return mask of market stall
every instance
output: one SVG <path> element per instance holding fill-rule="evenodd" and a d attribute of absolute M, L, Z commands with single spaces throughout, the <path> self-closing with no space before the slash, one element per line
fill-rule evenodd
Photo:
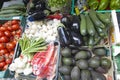
<path fill-rule="evenodd" d="M 6 79 L 8 78 L 20 80 L 22 79 L 31 80 L 99 80 L 119 80 L 119 68 L 120 70 L 119 62 L 120 58 L 119 57 L 119 51 L 120 35 L 119 26 L 120 28 L 119 22 L 120 18 L 119 14 L 120 6 L 120 0 L 80 0 L 25 0 L 21 1 L 13 0 L 6 3 L 5 2 L 0 11 L 0 49 L 0 79 Z"/>

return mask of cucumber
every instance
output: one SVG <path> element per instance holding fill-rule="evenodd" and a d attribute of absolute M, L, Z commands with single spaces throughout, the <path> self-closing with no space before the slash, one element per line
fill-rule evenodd
<path fill-rule="evenodd" d="M 5 14 L 16 13 L 20 13 L 22 11 L 16 10 L 3 10 L 5 11 L 0 11 L 0 15 Z"/>
<path fill-rule="evenodd" d="M 20 6 L 18 7 L 22 6 L 26 6 L 23 4 L 11 4 L 13 5 L 9 5 L 8 7 L 15 6 Z"/>
<path fill-rule="evenodd" d="M 94 36 L 95 34 L 95 29 L 94 25 L 89 16 L 90 15 L 86 15 L 86 19 L 87 27 L 87 31 L 90 36 Z"/>
<path fill-rule="evenodd" d="M 80 15 L 81 20 L 80 23 L 80 31 L 81 35 L 85 36 L 87 33 L 87 28 L 85 15 L 81 14 Z"/>
<path fill-rule="evenodd" d="M 23 15 L 23 13 L 13 13 L 9 14 L 4 14 L 0 15 L 0 17 L 8 17 L 19 16 Z"/>
<path fill-rule="evenodd" d="M 89 13 L 89 15 L 91 19 L 95 25 L 96 26 L 101 28 L 105 28 L 105 25 L 101 22 L 97 16 L 95 11 L 94 10 L 90 10 Z"/>
<path fill-rule="evenodd" d="M 106 24 L 110 24 L 111 22 L 111 17 L 110 13 L 97 13 L 98 18 L 104 23 Z"/>
<path fill-rule="evenodd" d="M 9 7 L 5 7 L 1 8 L 1 12 L 3 10 L 11 10 L 9 9 L 16 10 L 25 10 L 25 7 L 21 6 L 11 6 Z"/>

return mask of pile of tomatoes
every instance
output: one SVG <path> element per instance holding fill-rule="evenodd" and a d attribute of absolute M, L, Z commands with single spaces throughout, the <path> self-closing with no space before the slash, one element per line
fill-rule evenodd
<path fill-rule="evenodd" d="M 0 25 L 0 70 L 6 70 L 6 69 L 11 62 L 12 62 L 14 51 L 17 41 L 20 37 L 22 32 L 22 30 L 20 26 L 20 21 L 18 20 L 12 20 L 5 22 L 5 23 Z"/>

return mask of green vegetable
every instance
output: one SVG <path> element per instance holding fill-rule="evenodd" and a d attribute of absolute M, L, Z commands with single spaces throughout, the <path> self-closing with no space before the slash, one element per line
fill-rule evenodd
<path fill-rule="evenodd" d="M 53 7 L 62 7 L 66 4 L 68 0 L 48 0 L 48 6 Z"/>
<path fill-rule="evenodd" d="M 21 11 L 17 10 L 2 10 L 4 11 L 0 11 L 0 15 L 4 14 L 17 13 L 21 13 Z"/>
<path fill-rule="evenodd" d="M 110 9 L 114 10 L 115 8 L 115 10 L 120 9 L 120 0 L 111 0 L 110 3 Z"/>
<path fill-rule="evenodd" d="M 86 15 L 87 28 L 87 31 L 90 36 L 94 36 L 95 34 L 95 28 L 93 23 L 89 16 L 90 15 Z"/>
<path fill-rule="evenodd" d="M 104 23 L 106 24 L 110 24 L 111 22 L 111 14 L 109 13 L 97 13 L 98 18 Z"/>
<path fill-rule="evenodd" d="M 89 15 L 91 19 L 95 25 L 97 27 L 101 28 L 105 28 L 105 26 L 99 19 L 96 14 L 96 11 L 92 10 L 90 10 L 89 13 Z"/>
<path fill-rule="evenodd" d="M 80 31 L 81 35 L 85 36 L 87 33 L 86 20 L 85 15 L 81 14 L 80 15 L 81 20 L 80 25 Z"/>
<path fill-rule="evenodd" d="M 46 49 L 48 47 L 44 46 L 46 45 L 45 40 L 41 38 L 37 40 L 33 39 L 29 39 L 28 36 L 27 38 L 25 34 L 23 37 L 24 38 L 19 39 L 18 43 L 20 44 L 21 49 L 21 53 L 24 55 L 29 56 L 27 57 L 31 58 L 35 52 L 41 51 Z"/>
<path fill-rule="evenodd" d="M 90 8 L 91 9 L 96 10 L 99 4 L 99 1 L 97 0 L 89 0 L 88 3 L 88 4 Z"/>
<path fill-rule="evenodd" d="M 23 13 L 11 13 L 9 14 L 1 14 L 0 17 L 7 17 L 20 16 L 25 14 Z"/>
<path fill-rule="evenodd" d="M 98 10 L 103 10 L 107 8 L 109 4 L 110 0 L 100 0 L 100 4 L 99 5 Z"/>

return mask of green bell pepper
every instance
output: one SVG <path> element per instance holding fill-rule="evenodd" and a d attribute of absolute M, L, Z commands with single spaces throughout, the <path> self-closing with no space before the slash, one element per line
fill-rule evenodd
<path fill-rule="evenodd" d="M 88 3 L 88 4 L 90 8 L 91 9 L 96 10 L 98 8 L 99 2 L 98 0 L 89 0 Z"/>
<path fill-rule="evenodd" d="M 120 9 L 120 0 L 111 0 L 110 5 L 110 9 L 114 10 L 115 8 L 115 10 Z"/>
<path fill-rule="evenodd" d="M 100 0 L 100 4 L 99 5 L 98 10 L 103 10 L 107 8 L 109 4 L 110 0 Z"/>

